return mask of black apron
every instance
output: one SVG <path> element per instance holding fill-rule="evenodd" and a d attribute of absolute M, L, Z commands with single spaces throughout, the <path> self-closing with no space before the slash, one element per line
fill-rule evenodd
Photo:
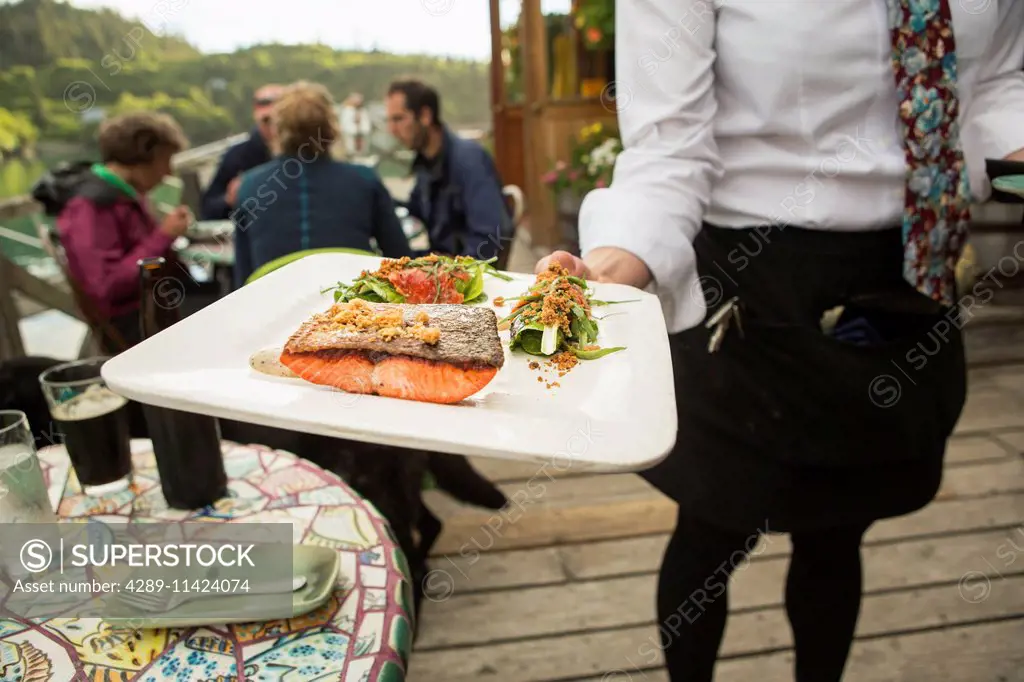
<path fill-rule="evenodd" d="M 703 324 L 670 337 L 679 425 L 676 445 L 666 460 L 641 475 L 690 512 L 713 523 L 747 532 L 762 529 L 791 531 L 862 523 L 916 511 L 934 498 L 940 484 L 946 443 L 960 415 L 966 395 L 966 371 L 963 344 L 956 312 L 927 299 L 903 280 L 900 229 L 845 234 L 788 227 L 728 229 L 705 225 L 693 244 L 709 318 L 721 304 L 737 296 L 741 324 L 731 324 L 717 352 L 707 352 L 712 331 Z M 842 305 L 866 315 L 887 334 L 885 344 L 861 347 L 826 335 L 819 326 L 825 311 Z"/>

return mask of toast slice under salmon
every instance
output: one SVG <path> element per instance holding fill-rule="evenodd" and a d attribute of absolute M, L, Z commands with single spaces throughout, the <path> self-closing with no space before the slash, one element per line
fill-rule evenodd
<path fill-rule="evenodd" d="M 346 303 L 338 303 L 304 323 L 288 340 L 279 360 L 303 380 L 351 392 L 446 404 L 458 402 L 478 392 L 492 380 L 504 363 L 504 351 L 497 331 L 497 318 L 493 310 L 452 304 L 403 304 L 373 303 L 358 299 Z"/>

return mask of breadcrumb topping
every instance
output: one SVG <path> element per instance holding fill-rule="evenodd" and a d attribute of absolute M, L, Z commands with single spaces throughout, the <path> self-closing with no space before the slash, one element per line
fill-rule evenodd
<path fill-rule="evenodd" d="M 578 364 L 579 360 L 576 355 L 569 351 L 563 351 L 551 357 L 550 364 L 559 371 L 559 376 L 562 376 Z"/>
<path fill-rule="evenodd" d="M 543 364 L 531 360 L 528 364 L 529 369 L 546 373 L 550 371 L 556 374 L 558 378 L 564 377 L 573 368 L 579 364 L 579 359 L 570 351 L 563 351 L 552 356 Z M 561 385 L 556 381 L 548 381 L 542 376 L 537 376 L 537 381 L 544 384 L 547 389 L 557 388 Z"/>
<path fill-rule="evenodd" d="M 376 307 L 362 299 L 354 299 L 353 301 L 335 304 L 316 321 L 325 323 L 332 329 L 351 331 L 372 331 L 382 340 L 386 342 L 398 338 L 413 338 L 432 345 L 438 343 L 441 329 L 427 326 L 430 318 L 425 311 L 417 311 L 412 324 L 406 323 L 401 308 L 384 308 Z"/>
<path fill-rule="evenodd" d="M 411 260 L 411 257 L 402 257 L 399 259 L 383 259 L 379 268 L 374 274 L 364 270 L 363 276 L 371 275 L 386 279 L 390 273 L 402 270 L 406 267 Z"/>
<path fill-rule="evenodd" d="M 544 326 L 558 326 L 566 336 L 571 333 L 570 325 L 572 318 L 572 310 L 574 306 L 579 306 L 589 315 L 591 308 L 583 290 L 577 285 L 567 279 L 569 272 L 558 263 L 552 263 L 548 269 L 538 274 L 534 288 L 535 292 L 543 282 L 550 284 L 541 290 L 544 296 L 540 300 L 528 301 L 522 300 L 513 308 L 513 312 L 524 307 L 523 315 L 537 316 L 537 320 Z"/>

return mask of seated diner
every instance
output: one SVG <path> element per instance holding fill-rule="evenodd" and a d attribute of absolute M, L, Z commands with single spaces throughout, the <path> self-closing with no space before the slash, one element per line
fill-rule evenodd
<path fill-rule="evenodd" d="M 102 162 L 94 165 L 57 217 L 56 226 L 67 260 L 68 273 L 82 294 L 82 304 L 91 308 L 92 316 L 107 322 L 99 342 L 104 353 L 115 354 L 139 342 L 139 259 L 163 256 L 173 262 L 172 243 L 187 232 L 193 217 L 186 206 L 178 206 L 158 223 L 145 197 L 171 173 L 171 157 L 188 146 L 187 139 L 175 120 L 164 114 L 152 112 L 135 112 L 107 119 L 100 127 L 98 141 Z M 182 269 L 181 286 L 187 288 L 194 285 L 186 269 Z"/>
<path fill-rule="evenodd" d="M 394 203 L 388 191 L 372 169 L 331 158 L 330 149 L 340 134 L 334 103 L 328 91 L 319 84 L 301 82 L 291 85 L 275 104 L 272 115 L 275 159 L 244 173 L 238 193 L 238 200 L 232 218 L 235 223 L 234 288 L 243 286 L 252 273 L 265 264 L 297 252 L 325 248 L 347 248 L 372 251 L 374 240 L 385 257 L 398 258 L 413 254 L 395 211 Z"/>

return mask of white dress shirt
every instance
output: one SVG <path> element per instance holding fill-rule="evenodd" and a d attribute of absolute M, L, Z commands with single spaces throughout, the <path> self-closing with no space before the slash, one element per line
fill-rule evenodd
<path fill-rule="evenodd" d="M 722 227 L 751 227 L 777 223 L 822 230 L 873 230 L 900 225 L 904 202 L 904 152 L 899 135 L 887 0 L 628 0 L 616 4 L 616 101 L 624 151 L 618 156 L 611 186 L 588 193 L 580 210 L 580 239 L 583 255 L 598 247 L 618 246 L 642 258 L 654 276 L 653 290 L 661 297 L 670 333 L 700 324 L 706 313 L 692 246 L 703 220 Z M 961 139 L 975 196 L 983 201 L 991 191 L 985 175 L 985 158 L 998 159 L 1024 147 L 1024 0 L 950 0 L 958 58 L 958 95 L 961 101 Z"/>

